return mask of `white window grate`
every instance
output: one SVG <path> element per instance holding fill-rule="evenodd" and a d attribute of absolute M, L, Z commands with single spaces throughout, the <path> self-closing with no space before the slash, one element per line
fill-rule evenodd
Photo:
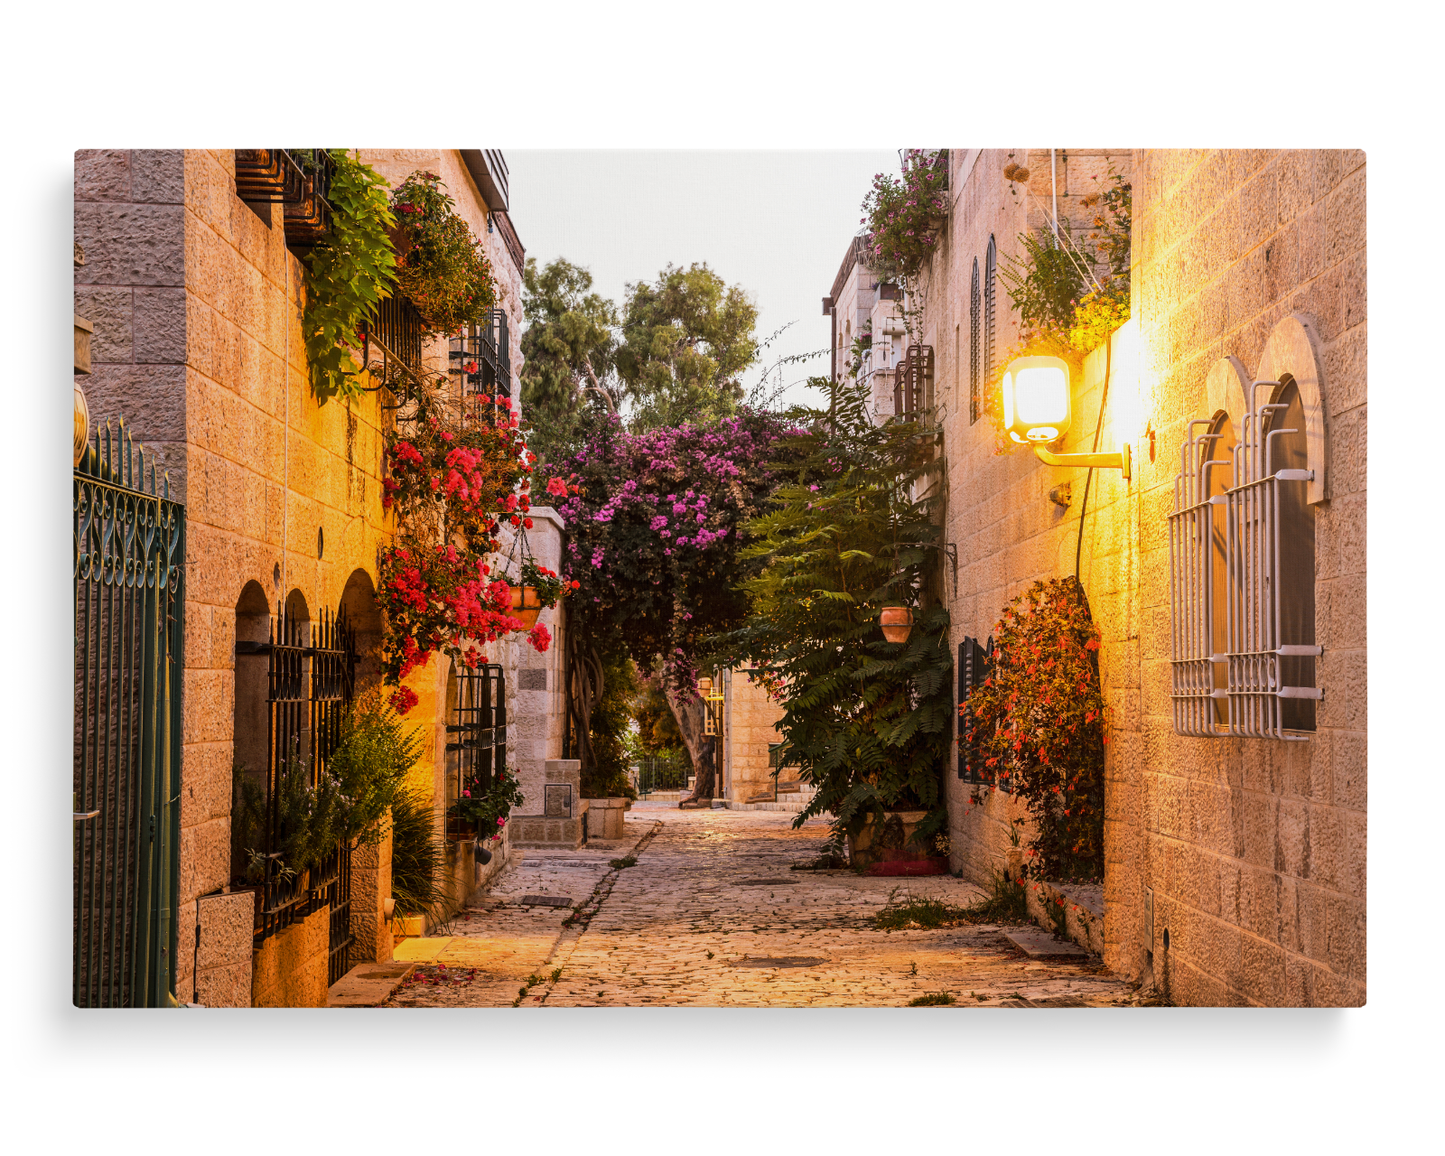
<path fill-rule="evenodd" d="M 1284 643 L 1281 630 L 1280 486 L 1310 482 L 1312 469 L 1274 469 L 1277 439 L 1298 430 L 1269 428 L 1272 416 L 1288 407 L 1267 402 L 1279 387 L 1278 381 L 1253 382 L 1238 441 L 1228 459 L 1212 457 L 1222 438 L 1213 419 L 1195 419 L 1189 423 L 1170 521 L 1172 649 L 1172 691 L 1175 733 L 1196 736 L 1236 735 L 1301 741 L 1309 736 L 1285 729 L 1283 700 L 1323 697 L 1318 688 L 1283 685 L 1280 658 L 1321 655 L 1319 646 Z M 1222 486 L 1216 471 L 1229 472 L 1229 485 Z M 1267 404 L 1258 404 L 1262 390 Z"/>

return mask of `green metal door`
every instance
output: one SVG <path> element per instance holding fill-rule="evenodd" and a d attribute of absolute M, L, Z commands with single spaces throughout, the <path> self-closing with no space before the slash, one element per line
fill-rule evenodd
<path fill-rule="evenodd" d="M 184 506 L 169 500 L 166 481 L 158 495 L 156 472 L 122 426 L 113 433 L 107 424 L 74 472 L 75 624 L 73 999 L 78 1007 L 175 1006 L 176 912 L 179 877 L 181 690 L 183 628 Z"/>

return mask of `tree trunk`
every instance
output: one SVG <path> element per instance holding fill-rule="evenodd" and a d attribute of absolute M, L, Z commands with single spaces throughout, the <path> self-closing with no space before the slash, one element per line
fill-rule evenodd
<path fill-rule="evenodd" d="M 705 735 L 704 704 L 700 698 L 692 697 L 687 702 L 680 702 L 673 690 L 664 683 L 664 693 L 696 773 L 693 793 L 682 805 L 713 799 L 715 792 L 715 757 L 703 758 L 704 741 L 710 737 Z"/>

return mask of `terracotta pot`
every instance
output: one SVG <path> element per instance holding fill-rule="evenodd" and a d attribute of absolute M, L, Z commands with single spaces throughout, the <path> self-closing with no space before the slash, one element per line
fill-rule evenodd
<path fill-rule="evenodd" d="M 511 604 L 513 616 L 519 618 L 523 623 L 525 629 L 530 630 L 535 624 L 542 608 L 537 589 L 531 586 L 511 586 Z"/>
<path fill-rule="evenodd" d="M 884 607 L 880 614 L 880 622 L 885 639 L 894 643 L 905 643 L 910 635 L 913 621 L 912 610 L 906 607 Z"/>

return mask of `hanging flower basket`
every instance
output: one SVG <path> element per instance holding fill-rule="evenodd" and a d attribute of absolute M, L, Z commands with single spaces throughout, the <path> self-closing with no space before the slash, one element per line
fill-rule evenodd
<path fill-rule="evenodd" d="M 910 607 L 883 607 L 880 614 L 880 623 L 885 639 L 894 643 L 905 643 L 910 636 L 913 622 L 913 616 Z"/>
<path fill-rule="evenodd" d="M 520 586 L 512 585 L 511 590 L 511 604 L 513 616 L 521 620 L 524 629 L 529 630 L 535 625 L 543 605 L 536 586 Z"/>

